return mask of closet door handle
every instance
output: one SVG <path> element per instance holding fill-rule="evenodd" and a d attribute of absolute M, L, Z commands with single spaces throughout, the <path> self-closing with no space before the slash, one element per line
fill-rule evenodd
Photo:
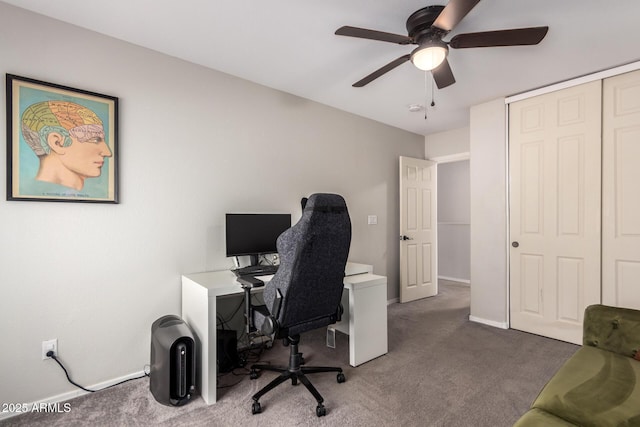
<path fill-rule="evenodd" d="M 519 243 L 517 241 L 513 241 L 515 242 L 512 242 L 512 246 L 515 248 L 519 247 Z"/>

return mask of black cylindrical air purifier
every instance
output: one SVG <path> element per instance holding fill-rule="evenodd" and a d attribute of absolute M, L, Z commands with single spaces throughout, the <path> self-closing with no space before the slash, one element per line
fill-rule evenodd
<path fill-rule="evenodd" d="M 195 342 L 190 328 L 181 318 L 175 315 L 167 315 L 158 319 L 152 324 L 151 333 L 150 380 L 150 389 L 155 399 L 160 403 L 172 406 L 179 406 L 189 402 L 195 392 L 196 375 Z"/>

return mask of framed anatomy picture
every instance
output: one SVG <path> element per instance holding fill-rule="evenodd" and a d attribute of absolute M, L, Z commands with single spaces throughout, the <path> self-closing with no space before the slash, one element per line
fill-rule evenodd
<path fill-rule="evenodd" d="M 7 74 L 6 78 L 7 100 L 7 200 L 85 202 L 118 203 L 118 98 L 23 77 Z"/>

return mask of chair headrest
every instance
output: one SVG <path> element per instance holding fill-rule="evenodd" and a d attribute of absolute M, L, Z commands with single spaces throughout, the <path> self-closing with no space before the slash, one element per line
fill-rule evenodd
<path fill-rule="evenodd" d="M 304 209 L 304 212 L 316 212 L 335 213 L 346 212 L 347 210 L 346 203 L 343 197 L 337 194 L 321 193 L 316 193 L 309 196 Z"/>

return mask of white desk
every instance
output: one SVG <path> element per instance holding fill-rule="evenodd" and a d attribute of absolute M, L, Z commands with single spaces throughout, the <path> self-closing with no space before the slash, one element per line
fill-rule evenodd
<path fill-rule="evenodd" d="M 349 292 L 343 294 L 343 305 L 346 311 L 341 321 L 333 326 L 337 330 L 349 334 L 350 364 L 356 366 L 387 353 L 388 349 L 386 295 L 387 297 L 387 277 L 372 274 L 372 266 L 363 264 L 347 263 L 344 285 Z M 216 323 L 217 297 L 244 293 L 233 272 L 227 270 L 182 275 L 182 317 L 192 329 L 197 342 L 197 388 L 207 404 L 216 403 L 217 365 L 217 328 Z"/>

